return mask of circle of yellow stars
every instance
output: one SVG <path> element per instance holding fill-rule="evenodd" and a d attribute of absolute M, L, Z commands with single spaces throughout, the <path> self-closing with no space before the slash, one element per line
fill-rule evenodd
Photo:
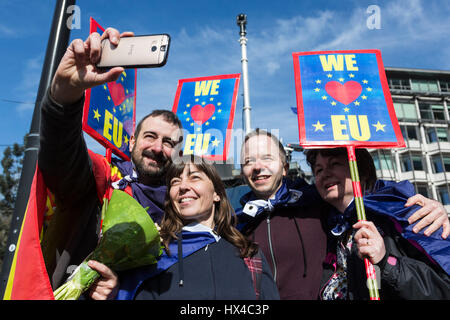
<path fill-rule="evenodd" d="M 311 125 L 315 128 L 314 132 L 320 131 L 324 132 L 324 127 L 327 125 L 319 122 L 318 120 L 316 123 Z M 381 131 L 385 132 L 384 128 L 387 124 L 381 124 L 379 121 L 375 124 L 371 124 L 376 128 L 376 132 Z M 369 93 L 373 91 L 373 88 L 369 87 L 368 80 L 364 79 L 363 78 L 362 83 L 368 86 L 365 89 L 366 93 Z M 364 90 L 360 96 L 361 100 L 367 100 L 368 97 L 365 95 Z M 355 107 L 359 106 L 362 102 L 358 100 L 352 102 Z M 328 100 L 328 96 L 324 93 L 321 97 L 323 101 Z M 345 79 L 341 76 L 337 79 L 340 83 L 344 83 Z M 350 110 L 347 105 L 342 109 L 347 114 Z M 329 103 L 333 106 L 337 106 L 337 102 L 333 100 Z M 317 87 L 313 90 L 318 93 L 323 89 Z M 328 72 L 327 78 L 331 79 L 334 75 Z M 348 76 L 351 80 L 355 76 L 352 72 Z M 321 84 L 322 80 L 318 79 L 314 82 L 317 84 Z"/>
<path fill-rule="evenodd" d="M 187 110 L 183 111 L 183 116 L 186 116 L 185 120 L 189 125 L 193 127 L 195 125 L 195 121 L 193 121 L 190 117 Z M 218 147 L 221 141 L 216 138 L 218 137 L 214 137 L 215 140 L 211 141 L 211 143 L 214 147 Z M 200 125 L 196 127 L 195 131 L 200 132 L 201 132 L 202 126 Z M 207 120 L 204 124 L 205 126 L 209 126 L 211 123 Z M 205 101 L 199 103 L 203 106 L 207 105 Z M 217 102 L 216 104 L 219 108 L 222 104 L 221 102 Z M 223 110 L 220 108 L 216 111 L 221 114 Z M 211 97 L 210 99 L 209 97 L 209 101 L 213 102 L 215 97 Z M 211 119 L 212 121 L 216 120 L 216 116 L 212 116 Z M 190 108 L 191 104 L 187 103 L 189 104 L 186 104 L 186 108 Z M 197 98 L 193 101 L 198 102 L 199 102 L 199 98 Z"/>

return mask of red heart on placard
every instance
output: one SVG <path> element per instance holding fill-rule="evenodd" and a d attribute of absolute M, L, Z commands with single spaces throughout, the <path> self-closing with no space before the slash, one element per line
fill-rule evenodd
<path fill-rule="evenodd" d="M 214 113 L 215 111 L 215 106 L 212 104 L 207 104 L 207 105 L 203 107 L 200 105 L 196 105 L 192 107 L 191 112 L 191 116 L 194 121 L 198 124 L 200 125 L 207 121 Z"/>
<path fill-rule="evenodd" d="M 125 99 L 125 91 L 122 85 L 122 84 L 115 82 L 109 82 L 107 84 L 109 91 L 111 97 L 115 107 L 121 104 Z"/>
<path fill-rule="evenodd" d="M 325 89 L 328 94 L 336 100 L 346 105 L 350 104 L 352 102 L 358 98 L 362 91 L 362 86 L 358 82 L 354 81 L 349 81 L 344 84 L 342 84 L 336 81 L 330 81 L 325 85 Z"/>

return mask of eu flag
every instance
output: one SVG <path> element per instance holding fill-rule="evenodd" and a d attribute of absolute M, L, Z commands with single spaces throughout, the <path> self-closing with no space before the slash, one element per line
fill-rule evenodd
<path fill-rule="evenodd" d="M 212 160 L 226 160 L 231 135 L 240 76 L 240 74 L 232 74 L 230 75 L 224 75 L 198 78 L 184 79 L 179 80 L 173 108 L 182 123 L 184 134 L 183 154 L 195 154 L 200 156 L 204 156 Z"/>
<path fill-rule="evenodd" d="M 129 142 L 131 137 L 134 133 L 135 121 L 136 99 L 136 87 L 137 69 L 126 69 L 115 82 L 108 83 L 86 90 L 86 95 L 83 118 L 83 130 L 104 146 L 105 148 L 109 148 L 118 156 L 126 160 L 130 160 Z M 91 17 L 90 28 L 90 33 L 97 32 L 101 34 L 104 29 Z"/>
<path fill-rule="evenodd" d="M 325 52 L 293 53 L 297 92 L 297 103 L 301 144 L 306 145 L 332 146 L 340 144 L 377 147 L 400 146 L 403 142 L 387 84 L 380 52 L 376 50 L 356 50 L 352 51 L 333 51 Z"/>

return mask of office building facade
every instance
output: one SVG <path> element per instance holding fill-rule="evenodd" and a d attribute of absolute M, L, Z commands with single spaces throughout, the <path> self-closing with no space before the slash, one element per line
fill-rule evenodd
<path fill-rule="evenodd" d="M 408 180 L 415 185 L 416 192 L 437 200 L 443 204 L 450 215 L 450 134 L 449 130 L 450 118 L 449 114 L 450 100 L 450 71 L 396 68 L 387 68 L 385 69 L 394 106 L 401 130 L 406 144 L 406 148 L 394 149 L 370 149 L 379 178 L 398 181 Z"/>

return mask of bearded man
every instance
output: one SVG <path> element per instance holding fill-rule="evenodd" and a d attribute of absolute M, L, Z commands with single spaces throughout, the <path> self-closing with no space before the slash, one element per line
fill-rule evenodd
<path fill-rule="evenodd" d="M 53 289 L 58 288 L 72 272 L 75 266 L 79 265 L 96 246 L 99 238 L 101 221 L 101 210 L 104 193 L 112 186 L 117 189 L 121 189 L 133 196 L 147 211 L 155 223 L 160 223 L 164 213 L 164 201 L 166 190 L 164 175 L 177 146 L 182 140 L 181 123 L 175 114 L 167 110 L 155 110 L 140 121 L 130 141 L 131 162 L 113 158 L 110 165 L 104 157 L 88 150 L 82 132 L 82 117 L 84 101 L 84 91 L 89 88 L 116 80 L 125 69 L 116 67 L 106 71 L 97 69 L 96 65 L 101 55 L 101 41 L 107 38 L 117 46 L 121 37 L 134 35 L 130 32 L 121 33 L 112 28 L 108 28 L 101 37 L 98 33 L 93 33 L 84 41 L 80 39 L 73 40 L 62 59 L 55 73 L 51 86 L 43 100 L 40 133 L 40 148 L 38 158 L 38 164 L 46 185 L 55 196 L 57 212 L 52 217 L 41 242 L 44 258 Z"/>

